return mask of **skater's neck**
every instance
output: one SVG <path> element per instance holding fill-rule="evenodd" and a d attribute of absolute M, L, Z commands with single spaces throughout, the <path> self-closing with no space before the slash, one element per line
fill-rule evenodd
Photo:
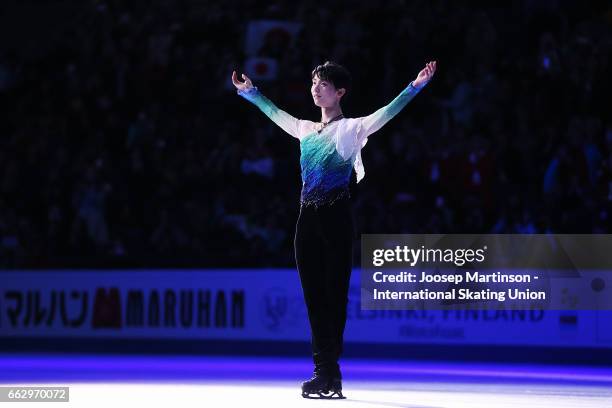
<path fill-rule="evenodd" d="M 321 110 L 321 122 L 323 123 L 327 123 L 333 119 L 343 114 L 340 106 L 341 105 L 337 104 L 336 105 L 329 107 L 322 107 Z"/>

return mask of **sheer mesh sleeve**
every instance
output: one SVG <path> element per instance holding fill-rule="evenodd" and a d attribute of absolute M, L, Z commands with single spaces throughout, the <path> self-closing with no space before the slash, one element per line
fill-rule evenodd
<path fill-rule="evenodd" d="M 271 101 L 260 92 L 257 87 L 252 87 L 245 91 L 238 90 L 236 93 L 255 105 L 276 124 L 293 137 L 300 139 L 301 135 L 300 132 L 303 121 L 296 118 L 284 111 L 280 109 Z"/>
<path fill-rule="evenodd" d="M 354 167 L 356 172 L 358 182 L 366 175 L 361 156 L 361 150 L 366 144 L 369 136 L 380 129 L 390 120 L 401 111 L 424 86 L 418 88 L 414 86 L 412 81 L 398 96 L 389 103 L 368 116 L 358 118 L 356 135 L 357 153 Z"/>
<path fill-rule="evenodd" d="M 403 109 L 422 88 L 413 87 L 413 82 L 411 82 L 399 95 L 388 104 L 379 109 L 373 113 L 367 116 L 359 118 L 361 120 L 358 133 L 358 142 L 362 142 L 370 135 L 376 132 Z"/>

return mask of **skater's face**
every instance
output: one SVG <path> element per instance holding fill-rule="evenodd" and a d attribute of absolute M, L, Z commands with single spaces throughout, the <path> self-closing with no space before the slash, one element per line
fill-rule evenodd
<path fill-rule="evenodd" d="M 336 89 L 334 85 L 327 80 L 321 80 L 316 74 L 312 81 L 311 93 L 315 105 L 324 108 L 332 107 L 339 104 L 341 98 L 345 92 L 345 88 Z"/>

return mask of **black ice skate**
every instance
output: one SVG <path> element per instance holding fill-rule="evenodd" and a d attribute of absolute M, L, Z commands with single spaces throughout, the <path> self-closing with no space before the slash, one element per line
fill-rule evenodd
<path fill-rule="evenodd" d="M 342 388 L 341 377 L 339 369 L 335 370 L 330 370 L 318 367 L 314 371 L 314 376 L 309 380 L 302 383 L 302 397 L 314 399 L 333 399 L 331 398 L 345 399 L 342 393 Z"/>

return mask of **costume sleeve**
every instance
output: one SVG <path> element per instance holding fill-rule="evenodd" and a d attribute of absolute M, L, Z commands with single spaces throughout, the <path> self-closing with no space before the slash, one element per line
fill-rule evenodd
<path fill-rule="evenodd" d="M 354 166 L 356 173 L 357 184 L 365 177 L 365 170 L 361 155 L 361 149 L 366 145 L 369 135 L 377 131 L 381 128 L 407 105 L 408 102 L 425 86 L 417 88 L 411 82 L 400 94 L 387 105 L 379 109 L 375 112 L 365 117 L 358 118 L 357 128 L 355 140 L 356 157 Z"/>
<path fill-rule="evenodd" d="M 271 101 L 260 92 L 257 87 L 252 87 L 245 91 L 238 90 L 236 93 L 255 105 L 276 124 L 293 137 L 300 139 L 300 127 L 302 121 L 292 116 L 286 112 L 280 109 Z"/>
<path fill-rule="evenodd" d="M 381 128 L 407 105 L 414 96 L 425 86 L 418 88 L 414 86 L 412 81 L 399 95 L 388 104 L 379 109 L 373 113 L 367 116 L 359 118 L 360 122 L 358 129 L 357 140 L 358 144 L 362 145 L 364 141 L 367 137 Z"/>

